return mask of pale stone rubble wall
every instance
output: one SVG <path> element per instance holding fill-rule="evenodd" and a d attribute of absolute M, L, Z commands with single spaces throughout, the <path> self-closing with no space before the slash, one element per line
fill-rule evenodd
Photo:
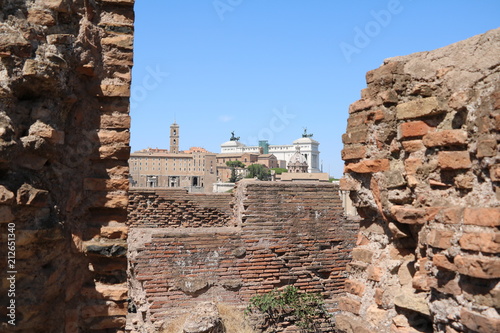
<path fill-rule="evenodd" d="M 133 38 L 133 0 L 0 0 L 0 233 L 1 317 L 0 332 L 123 332 L 127 310 L 126 261 L 126 209 L 128 201 L 129 107 Z M 9 226 L 15 225 L 16 248 L 15 261 L 15 282 L 16 326 L 5 324 L 8 283 L 4 274 L 7 270 L 7 235 Z"/>
<path fill-rule="evenodd" d="M 367 88 L 362 91 L 361 99 L 350 106 L 347 130 L 343 137 L 344 147 L 341 155 L 345 161 L 345 174 L 340 187 L 351 192 L 354 203 L 363 219 L 352 263 L 348 265 L 349 277 L 346 283 L 347 296 L 339 303 L 343 313 L 337 317 L 337 324 L 345 332 L 482 332 L 500 332 L 500 232 L 500 149 L 500 28 L 437 50 L 388 59 L 380 68 L 366 73 Z"/>

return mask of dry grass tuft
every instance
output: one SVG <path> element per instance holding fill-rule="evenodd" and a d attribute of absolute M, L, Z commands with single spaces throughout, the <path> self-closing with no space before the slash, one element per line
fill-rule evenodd
<path fill-rule="evenodd" d="M 258 333 L 251 328 L 245 320 L 244 310 L 239 308 L 222 303 L 218 303 L 217 306 L 225 328 L 226 333 Z"/>

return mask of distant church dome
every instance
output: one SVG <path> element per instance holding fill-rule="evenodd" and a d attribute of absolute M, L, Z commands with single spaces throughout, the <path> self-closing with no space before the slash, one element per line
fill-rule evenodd
<path fill-rule="evenodd" d="M 293 173 L 307 173 L 308 169 L 308 166 L 306 158 L 300 153 L 300 147 L 296 145 L 296 152 L 293 154 L 288 162 L 287 166 L 288 172 Z"/>

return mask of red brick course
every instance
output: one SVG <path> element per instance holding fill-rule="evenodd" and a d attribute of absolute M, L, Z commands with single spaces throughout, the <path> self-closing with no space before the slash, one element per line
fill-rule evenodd
<path fill-rule="evenodd" d="M 229 204 L 231 200 L 231 194 L 188 194 L 186 190 L 182 189 L 154 190 L 139 190 L 131 189 L 132 194 L 130 197 L 128 221 L 127 222 L 130 227 L 150 227 L 154 228 L 173 227 L 219 227 L 231 225 L 231 209 Z"/>

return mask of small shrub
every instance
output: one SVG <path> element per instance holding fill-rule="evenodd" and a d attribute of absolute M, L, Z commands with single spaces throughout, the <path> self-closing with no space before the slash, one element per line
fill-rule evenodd
<path fill-rule="evenodd" d="M 287 286 L 281 291 L 274 289 L 268 293 L 252 297 L 248 306 L 245 312 L 247 315 L 256 311 L 266 314 L 268 318 L 268 326 L 276 326 L 279 322 L 288 321 L 292 322 L 306 332 L 317 332 L 317 321 L 320 319 L 328 319 L 330 316 L 324 307 L 324 302 L 321 295 L 314 293 L 299 293 L 299 289 L 293 286 Z"/>

